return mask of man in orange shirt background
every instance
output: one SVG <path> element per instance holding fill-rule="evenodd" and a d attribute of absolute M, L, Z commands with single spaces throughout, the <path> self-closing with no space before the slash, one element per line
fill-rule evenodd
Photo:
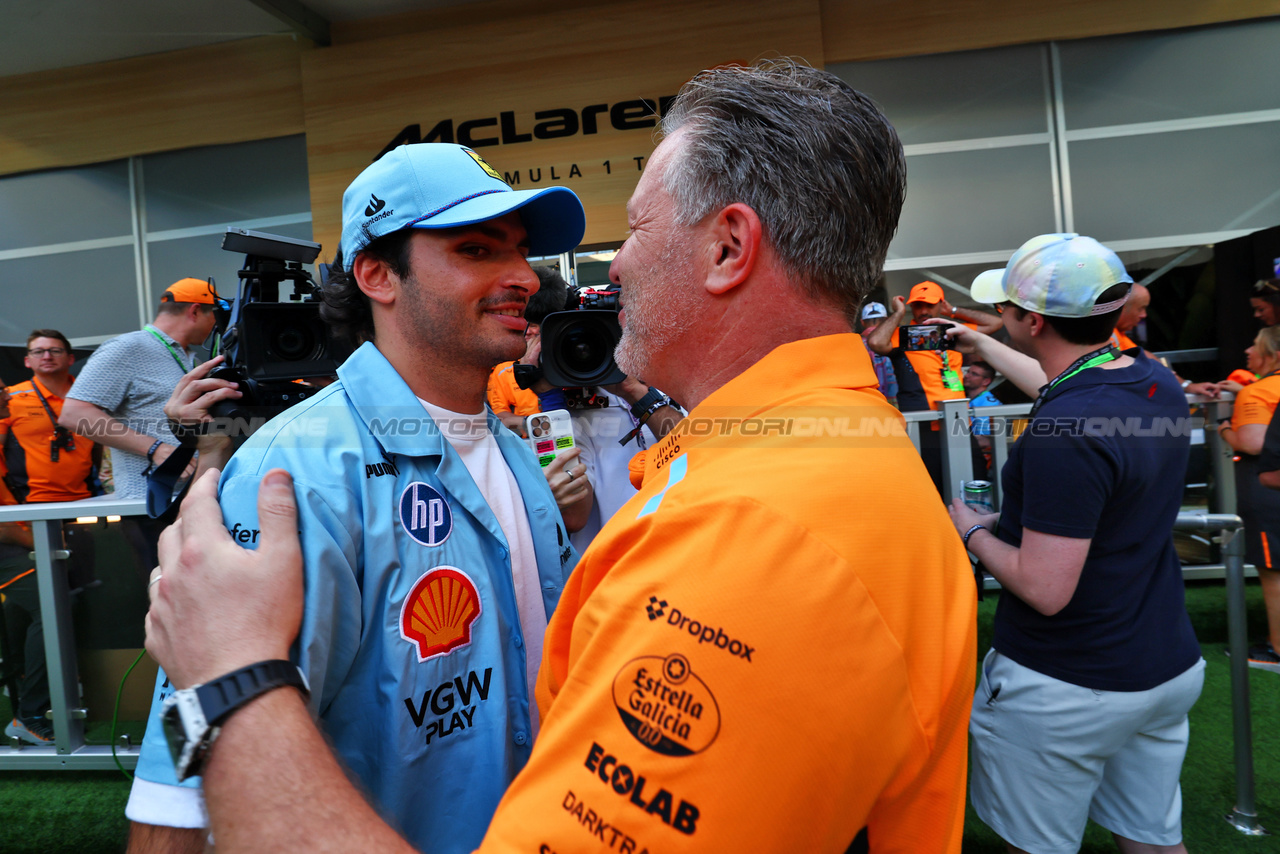
<path fill-rule="evenodd" d="M 571 576 L 547 632 L 537 694 L 544 724 L 527 765 L 508 790 L 481 846 L 481 851 L 776 851 L 959 854 L 963 821 L 968 709 L 975 676 L 975 599 L 969 562 L 852 329 L 862 298 L 877 283 L 905 194 L 905 158 L 895 131 L 871 101 L 830 73 L 782 60 L 704 71 L 688 83 L 663 117 L 663 135 L 627 207 L 631 234 L 613 262 L 610 278 L 621 286 L 623 337 L 615 356 L 622 370 L 658 385 L 691 407 L 685 420 L 647 453 L 641 489 L 600 532 Z M 302 615 L 292 485 L 278 469 L 264 479 L 259 496 L 260 547 L 247 553 L 231 542 L 217 519 L 211 477 L 195 484 L 183 515 L 165 541 L 148 627 L 148 647 L 183 691 L 264 659 L 285 657 Z M 212 829 L 221 850 L 408 851 L 347 780 L 295 691 L 266 690 L 225 716 L 203 772 Z M 885 517 L 913 519 L 912 541 L 868 550 Z M 816 182 L 811 151 L 829 152 Z M 848 427 L 835 438 L 816 429 L 820 422 Z"/>
<path fill-rule="evenodd" d="M 0 471 L 13 498 L 22 504 L 80 500 L 101 493 L 96 462 L 101 455 L 92 441 L 73 434 L 56 423 L 74 379 L 68 371 L 75 360 L 69 340 L 58 330 L 38 329 L 29 334 L 24 365 L 33 372 L 30 380 L 8 387 L 9 415 L 0 420 L 0 442 L 4 449 Z M 37 585 L 24 547 L 0 560 L 0 586 L 5 596 L 5 616 L 12 647 L 23 662 L 22 677 L 13 720 L 5 728 L 6 734 L 34 744 L 51 744 L 54 731 L 43 715 L 49 704 L 49 687 L 45 663 L 45 651 Z M 69 581 L 73 587 L 86 582 L 92 571 L 92 538 L 86 530 L 67 529 L 76 541 L 67 543 L 74 556 Z"/>

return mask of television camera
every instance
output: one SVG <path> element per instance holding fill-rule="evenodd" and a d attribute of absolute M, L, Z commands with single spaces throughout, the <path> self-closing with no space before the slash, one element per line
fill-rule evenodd
<path fill-rule="evenodd" d="M 218 402 L 210 411 L 215 419 L 268 419 L 320 390 L 295 381 L 306 378 L 333 377 L 348 351 L 334 339 L 320 316 L 321 290 L 303 264 L 313 263 L 322 247 L 313 242 L 229 226 L 223 239 L 222 249 L 246 255 L 235 301 L 218 319 L 219 346 L 227 361 L 210 376 L 238 383 L 241 399 Z M 287 300 L 281 300 L 281 285 L 293 286 Z"/>
<path fill-rule="evenodd" d="M 621 329 L 618 318 L 619 308 L 618 287 L 613 286 L 606 288 L 582 288 L 570 291 L 565 310 L 547 315 L 541 324 L 542 373 L 553 386 L 568 387 L 600 386 L 620 382 L 626 377 L 614 361 L 614 351 L 621 337 Z"/>

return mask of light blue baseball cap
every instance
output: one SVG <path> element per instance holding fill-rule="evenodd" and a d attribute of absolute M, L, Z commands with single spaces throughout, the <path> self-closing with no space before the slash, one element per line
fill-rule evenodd
<path fill-rule="evenodd" d="M 472 150 L 460 145 L 443 143 L 403 144 L 382 156 L 357 176 L 343 194 L 341 251 L 346 265 L 373 240 L 404 228 L 438 229 L 468 225 L 494 219 L 518 210 L 528 234 L 530 255 L 538 256 L 553 255 L 572 250 L 581 242 L 585 229 L 585 211 L 575 192 L 564 186 L 551 186 L 534 190 L 512 190 L 503 177 Z"/>
<path fill-rule="evenodd" d="M 1109 313 L 1122 307 L 1128 299 L 1128 294 L 1119 299 L 1100 304 L 1096 301 L 1103 292 L 1117 284 L 1133 282 L 1117 255 L 1093 238 L 1072 233 L 1055 233 L 1037 236 L 1027 241 L 1013 255 L 1004 269 L 986 271 L 976 277 L 971 287 L 971 295 L 976 302 L 990 304 L 1008 301 L 1026 310 L 1049 316 L 1076 318 Z"/>

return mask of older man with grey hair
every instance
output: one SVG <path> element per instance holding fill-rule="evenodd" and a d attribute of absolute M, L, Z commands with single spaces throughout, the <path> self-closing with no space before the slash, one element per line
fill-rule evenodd
<path fill-rule="evenodd" d="M 687 84 L 663 121 L 664 135 L 627 206 L 631 234 L 610 269 L 625 304 L 618 364 L 692 407 L 686 420 L 646 454 L 641 490 L 602 530 L 573 573 L 547 630 L 537 692 L 544 723 L 528 764 L 508 790 L 481 845 L 481 851 L 653 851 L 960 852 L 968 707 L 975 674 L 975 600 L 968 560 L 894 411 L 879 393 L 866 350 L 852 330 L 862 298 L 877 282 L 905 195 L 905 160 L 895 131 L 871 101 L 829 73 L 782 61 L 703 72 Z M 167 539 L 149 625 L 149 646 L 184 690 L 260 660 L 284 657 L 298 625 L 299 567 L 290 481 L 279 471 L 262 481 L 259 550 L 244 553 L 211 521 L 211 482 L 198 483 L 178 535 Z M 407 851 L 347 781 L 295 691 L 271 690 L 234 712 L 208 756 L 204 782 L 219 850 Z M 912 543 L 865 549 L 881 539 L 883 519 L 913 518 Z M 865 425 L 892 429 L 818 431 L 818 424 Z"/>

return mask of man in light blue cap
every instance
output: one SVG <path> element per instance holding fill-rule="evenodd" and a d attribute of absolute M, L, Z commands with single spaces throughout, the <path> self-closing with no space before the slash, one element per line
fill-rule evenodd
<path fill-rule="evenodd" d="M 338 371 L 339 381 L 265 425 L 229 461 L 218 488 L 225 524 L 235 540 L 252 549 L 258 541 L 258 486 L 270 468 L 284 468 L 293 476 L 307 577 L 304 626 L 288 657 L 307 679 L 311 712 L 383 817 L 423 851 L 460 852 L 476 848 L 507 785 L 528 759 L 539 724 L 533 688 L 548 619 L 576 560 L 545 479 L 531 452 L 484 407 L 486 380 L 492 367 L 525 352 L 523 307 L 540 285 L 526 257 L 571 251 L 584 235 L 585 213 L 576 195 L 564 186 L 514 192 L 474 151 L 451 143 L 399 146 L 363 171 L 343 194 L 342 267 L 325 287 L 326 321 L 360 346 Z M 127 813 L 135 823 L 130 850 L 201 851 L 208 833 L 198 777 L 200 758 L 171 757 L 162 729 L 162 705 L 173 692 L 162 671 Z M 175 724 L 189 744 L 212 738 L 172 703 Z M 216 726 L 215 710 L 203 709 L 208 724 Z"/>
<path fill-rule="evenodd" d="M 1121 852 L 1182 852 L 1180 771 L 1188 740 L 1188 713 L 1203 685 L 1204 663 L 1185 608 L 1182 576 L 1171 528 L 1180 508 L 1192 420 L 1175 375 L 1137 349 L 1123 353 L 1108 342 L 1133 283 L 1116 253 L 1089 237 L 1069 233 L 1040 235 L 1021 246 L 1004 269 L 985 272 L 974 283 L 973 296 L 984 302 L 1008 302 L 1002 318 L 1018 354 L 965 328 L 952 331 L 962 351 L 977 353 L 1037 397 L 1028 425 L 1012 448 L 1002 473 L 1003 503 L 1000 514 L 979 514 L 957 501 L 951 508 L 952 520 L 968 548 L 1002 585 L 992 643 L 972 705 L 970 794 L 976 813 L 1015 850 L 1068 854 L 1077 850 L 1089 819 L 1112 831 Z"/>

